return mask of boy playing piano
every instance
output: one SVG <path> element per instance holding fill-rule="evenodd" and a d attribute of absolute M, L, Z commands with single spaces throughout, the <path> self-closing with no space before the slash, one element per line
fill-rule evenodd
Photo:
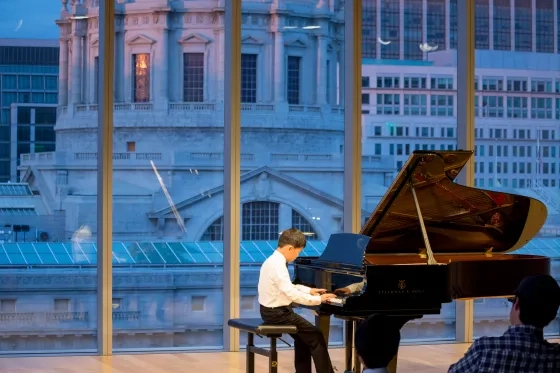
<path fill-rule="evenodd" d="M 266 324 L 284 324 L 295 325 L 298 330 L 297 334 L 291 335 L 294 340 L 295 358 L 295 365 L 296 373 L 312 373 L 311 359 L 312 359 L 317 373 L 333 373 L 333 368 L 328 352 L 328 347 L 324 337 L 320 330 L 292 310 L 291 304 L 296 303 L 304 305 L 319 305 L 323 302 L 337 296 L 333 294 L 327 294 L 325 289 L 310 288 L 302 285 L 294 285 L 290 279 L 287 264 L 297 258 L 306 245 L 305 235 L 297 229 L 292 228 L 282 232 L 279 238 L 277 248 L 271 256 L 267 258 L 261 267 L 258 286 L 258 294 L 261 317 Z"/>

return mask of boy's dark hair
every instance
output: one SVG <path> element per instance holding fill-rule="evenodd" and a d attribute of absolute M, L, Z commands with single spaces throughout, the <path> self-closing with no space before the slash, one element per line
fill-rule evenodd
<path fill-rule="evenodd" d="M 358 354 L 361 357 L 366 368 L 370 369 L 383 368 L 387 367 L 398 351 L 400 340 L 400 328 L 390 326 L 394 323 L 390 316 L 378 315 L 374 315 L 360 323 L 356 330 L 355 339 L 355 347 Z"/>
<path fill-rule="evenodd" d="M 295 228 L 291 228 L 282 232 L 279 238 L 278 243 L 278 247 L 283 247 L 287 245 L 291 245 L 295 248 L 305 248 L 306 244 L 306 237 L 302 232 Z"/>

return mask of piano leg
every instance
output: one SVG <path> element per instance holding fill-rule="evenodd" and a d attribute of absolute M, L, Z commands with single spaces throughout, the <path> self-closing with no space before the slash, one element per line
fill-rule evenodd
<path fill-rule="evenodd" d="M 355 330 L 359 324 L 360 320 L 350 319 L 345 321 L 345 373 L 350 373 L 354 372 L 357 373 L 361 372 L 361 362 L 359 357 L 354 347 Z"/>
<path fill-rule="evenodd" d="M 360 373 L 362 368 L 359 357 L 354 347 L 355 331 L 361 320 L 351 319 L 346 321 L 345 345 L 345 373 Z M 407 322 L 411 320 L 424 317 L 421 314 L 416 316 L 395 316 L 390 318 L 390 325 L 400 331 Z M 397 366 L 398 350 L 387 367 L 388 373 L 397 373 Z"/>
<path fill-rule="evenodd" d="M 316 314 L 315 317 L 315 325 L 322 333 L 328 345 L 329 341 L 330 325 L 331 318 L 329 314 Z"/>
<path fill-rule="evenodd" d="M 345 341 L 344 339 L 345 347 L 345 373 L 353 372 L 353 354 L 354 350 L 353 346 L 354 336 L 354 329 L 355 323 L 350 320 L 345 320 Z"/>

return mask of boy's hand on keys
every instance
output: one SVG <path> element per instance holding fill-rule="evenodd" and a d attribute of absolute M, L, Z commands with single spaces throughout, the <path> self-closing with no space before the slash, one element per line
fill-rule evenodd
<path fill-rule="evenodd" d="M 330 299 L 336 298 L 336 295 L 332 293 L 326 293 L 321 295 L 321 301 L 324 302 L 328 301 Z"/>
<path fill-rule="evenodd" d="M 313 295 L 319 295 L 325 293 L 326 293 L 326 289 L 311 288 L 310 290 L 310 294 Z"/>

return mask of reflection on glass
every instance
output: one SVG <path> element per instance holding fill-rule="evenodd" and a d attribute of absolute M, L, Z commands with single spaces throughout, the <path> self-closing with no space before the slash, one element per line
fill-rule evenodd
<path fill-rule="evenodd" d="M 554 52 L 554 34 L 551 22 L 553 1 L 537 2 L 536 15 L 532 10 L 530 1 L 493 1 L 493 40 L 493 51 L 478 51 L 476 71 L 475 150 L 475 184 L 477 188 L 494 190 L 523 195 L 538 199 L 547 204 L 548 218 L 538 235 L 525 246 L 512 254 L 530 254 L 548 256 L 552 259 L 551 273 L 559 279 L 560 247 L 558 237 L 560 233 L 560 216 L 559 165 L 557 161 L 559 128 L 556 116 L 560 103 L 555 94 L 560 75 L 558 55 L 550 53 L 520 53 L 520 51 L 535 52 Z M 509 312 L 512 305 L 504 299 L 477 299 L 474 304 L 474 337 L 486 335 L 501 335 L 509 324 Z M 556 318 L 546 329 L 545 334 L 560 335 L 560 318 Z M 477 7 L 477 25 L 485 22 L 485 16 Z"/>
<path fill-rule="evenodd" d="M 342 231 L 343 195 L 343 79 L 343 44 L 344 14 L 341 2 L 281 0 L 283 11 L 270 10 L 269 5 L 248 0 L 243 2 L 241 65 L 241 99 L 242 103 L 241 162 L 241 272 L 242 278 L 249 278 L 250 284 L 242 285 L 240 303 L 242 317 L 260 317 L 256 286 L 260 264 L 276 249 L 279 233 L 292 226 L 307 234 L 308 243 L 302 255 L 317 256 L 321 254 L 330 235 Z M 330 342 L 342 343 L 341 320 L 331 318 Z M 208 237 L 214 235 L 222 221 L 216 221 L 207 233 Z M 302 315 L 314 322 L 312 313 L 299 309 Z M 241 343 L 245 343 L 246 335 L 242 332 Z"/>
<path fill-rule="evenodd" d="M 223 296 L 222 292 L 223 258 L 223 117 L 224 87 L 224 15 L 207 4 L 194 13 L 183 8 L 155 11 L 150 3 L 136 2 L 134 10 L 123 3 L 116 5 L 115 82 L 113 177 L 113 306 L 117 316 L 113 316 L 113 347 L 115 351 L 178 349 L 215 349 L 223 346 Z M 247 72 L 252 75 L 249 88 L 244 86 L 250 99 L 255 99 L 256 78 L 254 71 L 256 60 L 245 61 Z"/>
<path fill-rule="evenodd" d="M 85 95 L 89 88 L 83 57 L 88 40 L 83 24 L 76 21 L 75 28 L 65 21 L 55 23 L 60 4 L 53 11 L 48 5 L 38 18 L 40 26 L 20 22 L 15 34 L 1 35 L 0 50 L 1 111 L 0 122 L 0 276 L 0 354 L 25 353 L 94 352 L 97 348 L 97 248 L 95 243 L 97 227 L 96 189 L 97 185 L 97 140 L 91 130 L 92 120 L 84 118 L 88 100 Z M 15 13 L 28 13 L 29 3 L 20 2 L 9 5 Z M 60 39 L 26 39 L 24 35 L 45 37 L 59 34 Z M 62 17 L 68 17 L 69 8 L 64 1 Z"/>
<path fill-rule="evenodd" d="M 365 220 L 372 213 L 412 151 L 417 150 L 451 150 L 456 148 L 456 65 L 447 63 L 456 51 L 450 49 L 457 37 L 456 1 L 428 0 L 425 8 L 422 1 L 407 0 L 403 2 L 395 0 L 382 0 L 380 10 L 381 16 L 376 22 L 363 23 L 363 33 L 380 35 L 375 41 L 367 40 L 376 46 L 364 45 L 364 52 L 374 49 L 378 51 L 377 56 L 385 61 L 363 60 L 362 73 L 362 132 L 363 136 L 362 175 L 362 206 Z M 440 314 L 430 315 L 408 322 L 402 330 L 402 338 L 409 341 L 434 340 L 453 340 L 455 336 L 455 303 L 443 304 Z M 403 35 L 399 34 L 400 19 L 404 20 Z"/>
<path fill-rule="evenodd" d="M 134 102 L 150 102 L 150 55 L 146 53 L 141 53 L 139 54 L 133 54 L 134 74 Z"/>

